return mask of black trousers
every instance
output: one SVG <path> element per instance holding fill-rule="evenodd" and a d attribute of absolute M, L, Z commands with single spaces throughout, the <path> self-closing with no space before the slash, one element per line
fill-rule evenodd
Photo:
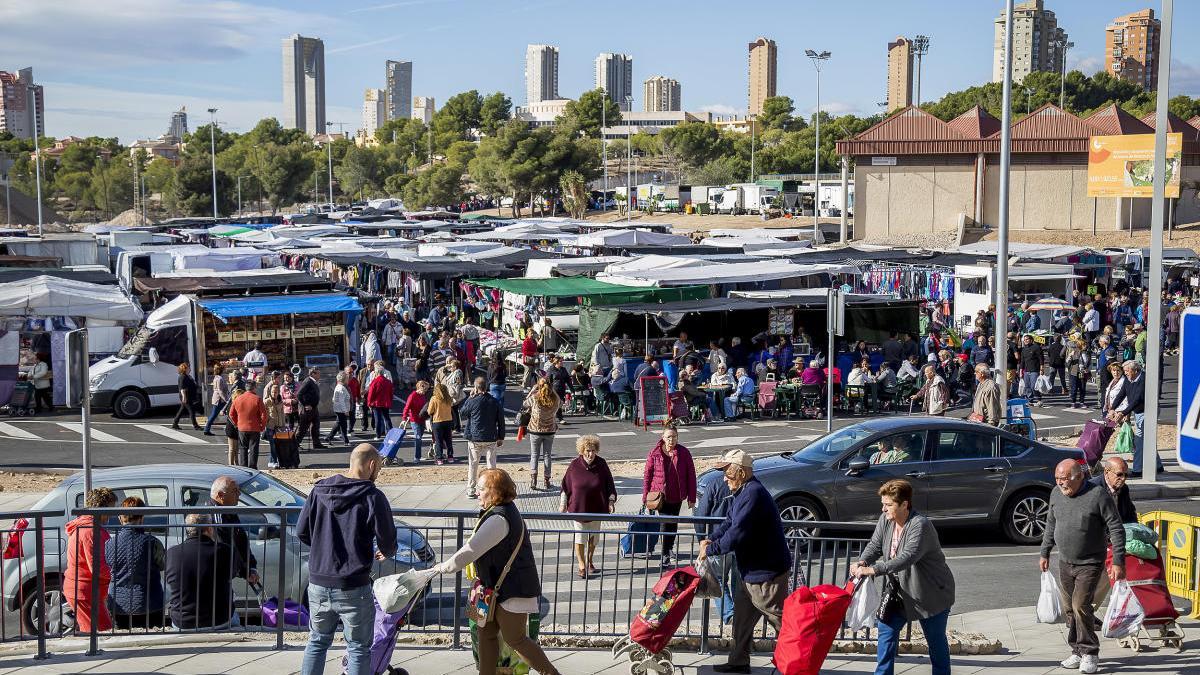
<path fill-rule="evenodd" d="M 319 414 L 314 406 L 311 410 L 302 408 L 299 414 L 299 425 L 297 433 L 297 449 L 301 446 L 306 435 L 311 435 L 314 450 L 323 447 L 319 428 L 320 422 Z"/>
<path fill-rule="evenodd" d="M 203 411 L 199 407 L 196 402 L 189 401 L 182 401 L 173 421 L 173 426 L 178 426 L 180 420 L 185 414 L 189 414 L 189 420 L 193 425 L 195 429 L 201 429 L 195 419 L 197 415 L 203 415 Z"/>
<path fill-rule="evenodd" d="M 257 469 L 257 464 L 261 439 L 261 432 L 254 432 L 238 431 L 238 446 L 239 450 L 238 461 L 240 466 Z"/>
<path fill-rule="evenodd" d="M 676 537 L 677 527 L 677 523 L 663 523 L 661 526 L 661 533 L 662 545 L 661 550 L 663 556 L 667 556 L 673 552 Z M 679 516 L 682 506 L 682 502 L 676 503 L 672 503 L 663 501 L 658 511 L 659 515 L 675 516 Z"/>
<path fill-rule="evenodd" d="M 352 413 L 347 413 L 335 412 L 336 420 L 335 425 L 328 434 L 327 442 L 331 444 L 340 430 L 341 434 L 345 443 L 349 444 L 348 435 L 348 430 L 352 429 L 353 425 L 353 418 Z"/>
<path fill-rule="evenodd" d="M 48 387 L 40 389 L 35 389 L 35 411 L 40 413 L 43 408 L 48 411 L 52 411 L 54 407 L 52 397 L 52 387 Z"/>

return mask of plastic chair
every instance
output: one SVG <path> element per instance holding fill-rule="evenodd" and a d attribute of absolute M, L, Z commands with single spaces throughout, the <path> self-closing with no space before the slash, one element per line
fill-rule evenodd
<path fill-rule="evenodd" d="M 758 404 L 758 389 L 756 388 L 749 397 L 739 397 L 735 405 L 735 413 L 739 416 L 743 414 L 747 414 L 750 420 L 755 420 L 761 418 L 760 410 Z"/>
<path fill-rule="evenodd" d="M 843 409 L 848 412 L 856 402 L 861 409 L 865 409 L 867 392 L 867 388 L 862 385 L 845 385 L 845 395 L 843 399 Z"/>

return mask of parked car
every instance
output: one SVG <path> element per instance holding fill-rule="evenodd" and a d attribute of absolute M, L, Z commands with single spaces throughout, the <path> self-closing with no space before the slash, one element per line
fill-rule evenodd
<path fill-rule="evenodd" d="M 886 481 L 900 477 L 914 484 L 915 508 L 940 525 L 998 525 L 1009 539 L 1022 545 L 1041 542 L 1055 466 L 1065 458 L 1082 458 L 1081 451 L 1071 448 L 1057 448 L 990 426 L 961 419 L 926 416 L 873 418 L 839 429 L 816 440 L 800 450 L 754 460 L 754 473 L 774 497 L 784 521 L 810 521 L 875 522 L 881 510 L 877 489 Z M 719 471 L 702 475 L 702 480 L 720 479 Z M 815 534 L 816 528 L 801 533 Z"/>
<path fill-rule="evenodd" d="M 99 470 L 93 472 L 93 485 L 113 488 L 119 504 L 125 497 L 138 496 L 149 506 L 182 507 L 203 505 L 209 497 L 212 482 L 219 476 L 232 476 L 241 487 L 240 505 L 303 507 L 307 495 L 268 474 L 247 468 L 207 464 L 159 464 Z M 282 541 L 287 595 L 306 602 L 308 549 L 294 537 L 294 531 L 281 539 L 279 517 L 270 515 L 238 514 L 249 539 L 267 595 L 276 595 Z M 67 538 L 64 528 L 74 509 L 82 506 L 85 492 L 82 472 L 67 478 L 30 509 L 62 509 L 69 515 L 45 519 L 44 555 L 48 635 L 58 635 L 64 630 L 61 579 L 66 562 Z M 36 587 L 36 543 L 31 519 L 25 526 L 12 525 L 3 550 L 3 608 L 5 613 L 18 612 L 24 634 L 36 634 L 40 609 Z M 376 562 L 376 573 L 392 574 L 413 568 L 426 569 L 436 560 L 432 548 L 419 531 L 399 521 L 397 525 L 398 550 L 392 559 Z M 143 524 L 169 548 L 182 540 L 184 515 L 158 516 L 147 516 Z M 244 617 L 254 617 L 259 611 L 259 596 L 241 579 L 234 580 L 235 604 Z M 299 512 L 288 514 L 287 527 L 294 528 Z M 16 634 L 15 626 L 5 633 Z"/>

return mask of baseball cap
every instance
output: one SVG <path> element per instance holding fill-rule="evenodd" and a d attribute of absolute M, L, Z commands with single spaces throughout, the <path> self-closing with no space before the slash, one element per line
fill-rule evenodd
<path fill-rule="evenodd" d="M 723 470 L 732 465 L 739 465 L 745 468 L 753 469 L 753 458 L 743 450 L 734 448 L 723 454 L 716 468 Z"/>

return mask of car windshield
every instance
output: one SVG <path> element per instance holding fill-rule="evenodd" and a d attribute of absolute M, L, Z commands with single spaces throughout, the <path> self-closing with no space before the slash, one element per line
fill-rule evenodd
<path fill-rule="evenodd" d="M 304 503 L 304 496 L 289 486 L 283 483 L 270 478 L 262 474 L 258 474 L 240 485 L 241 493 L 264 506 L 293 506 L 302 507 Z"/>
<path fill-rule="evenodd" d="M 852 425 L 819 438 L 801 450 L 792 455 L 792 460 L 813 463 L 825 463 L 837 459 L 849 448 L 858 442 L 873 435 L 876 431 L 857 425 Z"/>

